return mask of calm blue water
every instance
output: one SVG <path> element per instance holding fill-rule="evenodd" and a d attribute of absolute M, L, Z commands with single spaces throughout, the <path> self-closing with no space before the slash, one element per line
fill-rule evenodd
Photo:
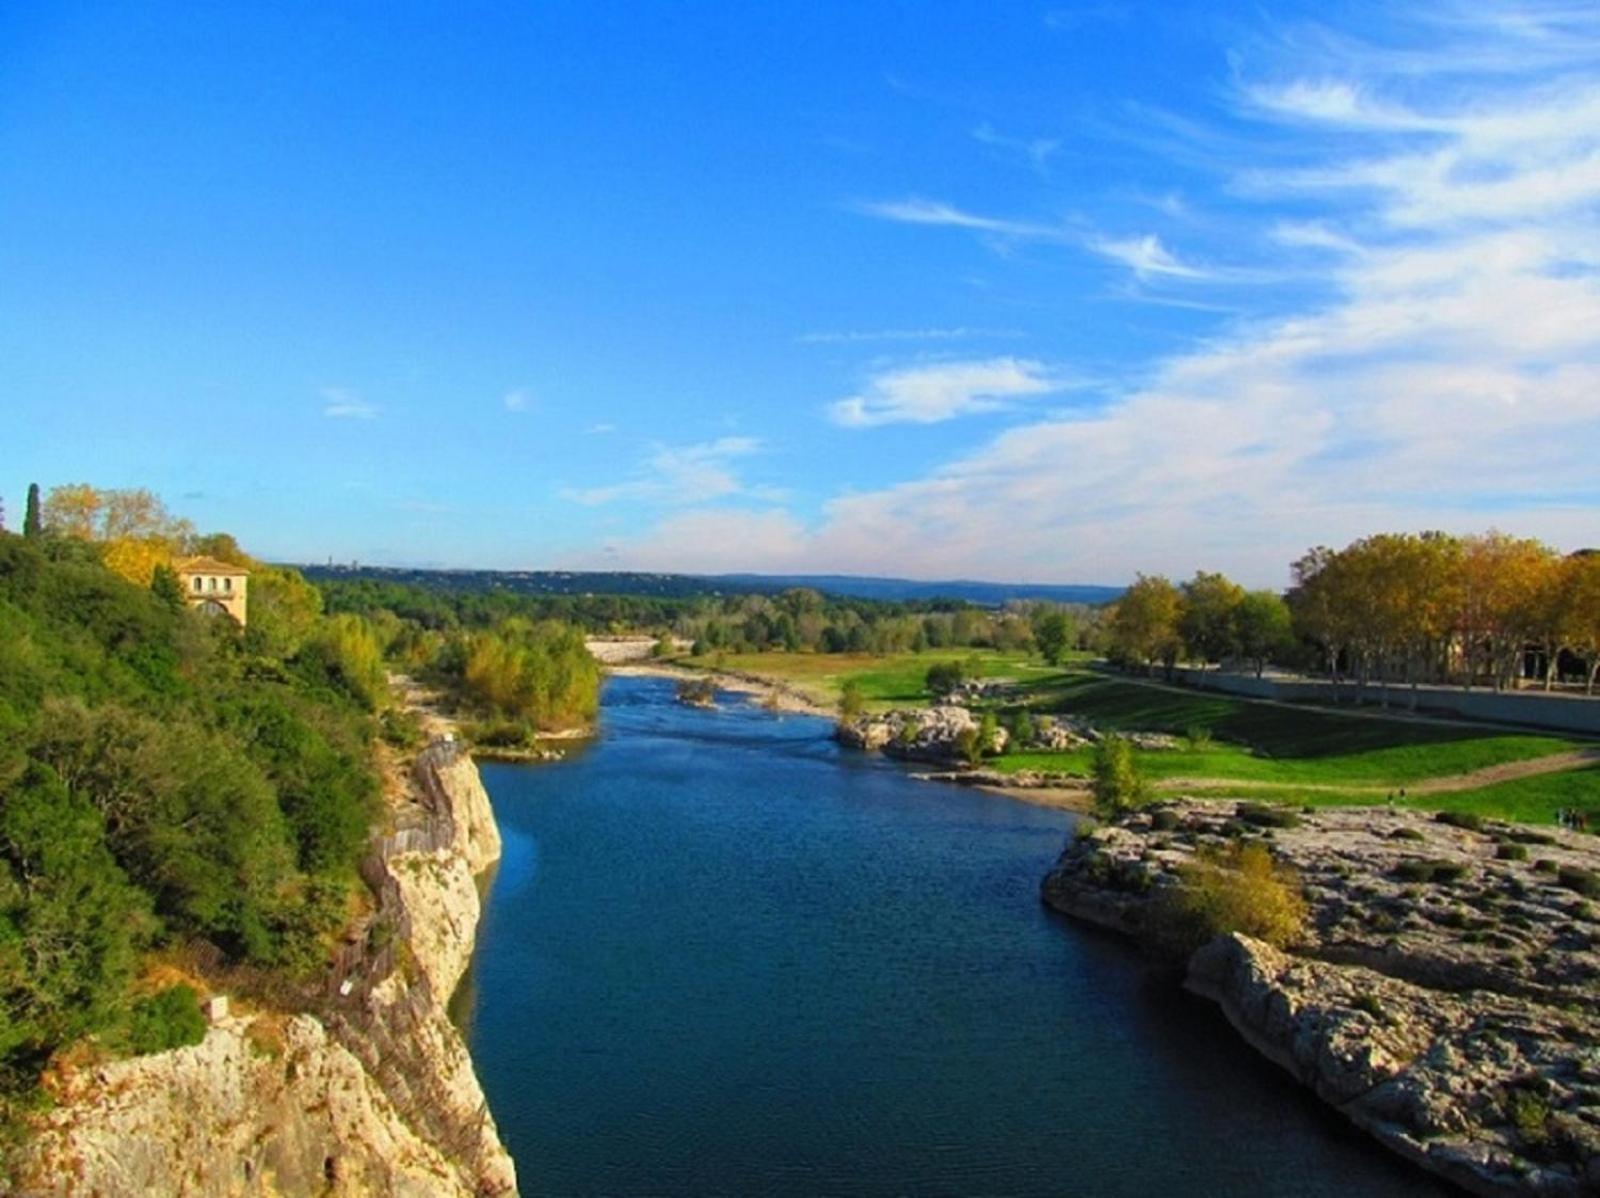
<path fill-rule="evenodd" d="M 823 720 L 769 714 L 731 698 L 715 713 L 680 707 L 660 680 L 620 678 L 606 684 L 602 736 L 592 749 L 560 766 L 486 766 L 483 771 L 506 845 L 490 891 L 466 1014 L 474 1060 L 527 1194 L 1410 1195 L 1447 1192 L 1371 1145 L 1242 1046 L 1210 1008 L 1152 977 L 1125 944 L 1045 912 L 1036 889 L 1066 835 L 1067 816 L 979 793 L 913 781 L 883 761 L 837 749 Z"/>

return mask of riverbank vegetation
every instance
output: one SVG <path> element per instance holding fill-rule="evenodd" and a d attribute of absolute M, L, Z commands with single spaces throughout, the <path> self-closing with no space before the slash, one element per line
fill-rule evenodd
<path fill-rule="evenodd" d="M 89 1036 L 101 1049 L 162 1047 L 196 1037 L 195 994 L 154 983 L 146 965 L 157 955 L 288 995 L 325 960 L 330 938 L 363 894 L 356 867 L 378 809 L 379 783 L 372 756 L 373 716 L 386 699 L 376 638 L 359 620 L 321 616 L 317 594 L 290 572 L 262 571 L 248 633 L 228 619 L 193 612 L 155 567 L 143 587 L 109 564 L 115 544 L 46 519 L 31 538 L 0 533 L 0 1107 L 14 1114 L 54 1053 Z"/>

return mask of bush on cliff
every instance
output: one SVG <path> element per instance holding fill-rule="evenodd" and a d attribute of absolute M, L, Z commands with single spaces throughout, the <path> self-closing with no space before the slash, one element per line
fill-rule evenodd
<path fill-rule="evenodd" d="M 177 984 L 135 1002 L 129 1014 L 127 1036 L 128 1047 L 136 1054 L 146 1054 L 197 1044 L 205 1037 L 206 1023 L 195 992 L 188 984 Z"/>
<path fill-rule="evenodd" d="M 1303 932 L 1308 910 L 1296 874 L 1286 866 L 1275 862 L 1267 848 L 1259 842 L 1240 842 L 1224 848 L 1202 850 L 1179 871 L 1179 884 L 1168 888 L 1154 910 L 1152 926 L 1158 945 L 1185 955 L 1219 935 L 1233 933 L 1247 935 L 1281 948 L 1297 941 Z"/>

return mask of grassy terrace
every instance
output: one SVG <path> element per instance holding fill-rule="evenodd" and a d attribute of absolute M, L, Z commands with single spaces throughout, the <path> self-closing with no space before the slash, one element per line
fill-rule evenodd
<path fill-rule="evenodd" d="M 1031 712 L 1078 716 L 1101 728 L 1186 734 L 1203 729 L 1211 738 L 1174 751 L 1136 751 L 1137 766 L 1162 789 L 1220 797 L 1246 797 L 1315 804 L 1378 802 L 1406 787 L 1410 804 L 1427 808 L 1463 810 L 1535 822 L 1550 822 L 1560 807 L 1600 811 L 1600 766 L 1495 781 L 1462 779 L 1480 770 L 1516 770 L 1516 764 L 1595 747 L 1592 741 L 1466 725 L 1387 718 L 1370 707 L 1358 715 L 1305 706 L 1286 706 L 1162 687 L 1090 673 L 1079 664 L 1057 670 L 1023 654 L 978 653 L 982 676 L 1014 678 L 1022 689 L 1021 700 L 996 706 L 1003 717 L 1025 705 Z M 855 678 L 872 708 L 926 704 L 922 677 L 935 661 L 968 659 L 971 653 L 955 650 L 889 656 L 774 654 L 729 656 L 721 663 L 732 670 L 783 679 L 825 704 L 836 701 L 846 680 Z M 1090 750 L 1003 754 L 987 764 L 1003 772 L 1030 770 L 1086 777 L 1090 770 Z"/>

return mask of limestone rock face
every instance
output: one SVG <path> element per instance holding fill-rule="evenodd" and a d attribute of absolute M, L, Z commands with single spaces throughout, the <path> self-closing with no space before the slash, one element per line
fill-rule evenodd
<path fill-rule="evenodd" d="M 1582 890 L 1600 863 L 1600 841 L 1581 834 L 1490 823 L 1478 829 L 1451 826 L 1407 810 L 1344 808 L 1298 813 L 1293 827 L 1271 827 L 1251 805 L 1186 801 L 1151 808 L 1074 840 L 1042 887 L 1046 902 L 1069 914 L 1137 936 L 1144 934 L 1160 894 L 1180 882 L 1177 870 L 1198 848 L 1248 836 L 1258 838 L 1299 874 L 1311 914 L 1305 940 L 1288 953 L 1239 935 L 1221 936 L 1190 958 L 1186 986 L 1215 1001 L 1246 1040 L 1392 1149 L 1477 1194 L 1575 1197 L 1600 1194 L 1600 921 Z"/>
<path fill-rule="evenodd" d="M 462 1039 L 445 1009 L 470 960 L 480 909 L 474 874 L 498 859 L 501 844 L 485 792 L 471 759 L 441 739 L 420 754 L 406 786 L 392 800 L 394 832 L 377 839 L 362 870 L 379 901 L 369 925 L 354 932 L 327 980 L 326 992 L 297 1014 L 246 1013 L 236 1001 L 199 1045 L 64 1074 L 55 1081 L 57 1105 L 39 1120 L 23 1162 L 18 1193 L 30 1196 L 192 1195 L 201 1198 L 282 1195 L 396 1195 L 402 1198 L 502 1198 L 516 1194 L 515 1169 L 499 1138 Z"/>

